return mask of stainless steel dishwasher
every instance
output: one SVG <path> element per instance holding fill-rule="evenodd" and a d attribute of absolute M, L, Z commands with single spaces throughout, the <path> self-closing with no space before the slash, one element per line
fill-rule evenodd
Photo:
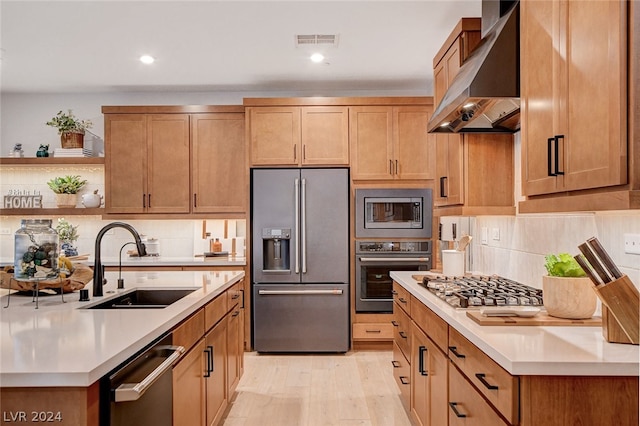
<path fill-rule="evenodd" d="M 172 425 L 172 367 L 185 350 L 184 346 L 172 346 L 171 333 L 161 338 L 103 378 L 101 383 L 100 422 L 101 426 L 155 426 Z"/>

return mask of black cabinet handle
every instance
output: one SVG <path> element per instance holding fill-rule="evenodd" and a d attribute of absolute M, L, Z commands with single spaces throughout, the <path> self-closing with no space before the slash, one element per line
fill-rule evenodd
<path fill-rule="evenodd" d="M 392 361 L 391 361 L 394 368 L 400 368 L 401 366 L 399 362 L 394 360 Z"/>
<path fill-rule="evenodd" d="M 146 194 L 143 194 L 143 208 L 146 208 Z"/>
<path fill-rule="evenodd" d="M 151 208 L 151 194 L 148 194 L 148 207 Z"/>
<path fill-rule="evenodd" d="M 401 383 L 404 385 L 409 385 L 410 383 L 408 379 L 408 377 L 404 376 L 400 376 L 399 378 Z"/>
<path fill-rule="evenodd" d="M 237 317 L 240 313 L 240 311 L 235 311 L 232 315 L 232 317 Z"/>
<path fill-rule="evenodd" d="M 466 356 L 457 352 L 457 347 L 455 346 L 449 346 L 448 349 L 458 358 L 465 358 Z"/>
<path fill-rule="evenodd" d="M 208 347 L 204 350 L 204 354 L 205 352 L 207 356 L 207 368 L 206 372 L 204 376 L 206 378 L 210 377 L 213 370 L 213 346 L 206 346 Z"/>
<path fill-rule="evenodd" d="M 394 327 L 398 327 L 400 325 L 396 322 L 398 321 L 392 320 L 391 322 Z"/>
<path fill-rule="evenodd" d="M 407 339 L 407 336 L 405 332 L 404 331 L 400 331 L 399 334 L 402 338 Z"/>
<path fill-rule="evenodd" d="M 457 403 L 455 402 L 450 402 L 448 403 L 454 414 L 459 418 L 463 418 L 467 417 L 466 414 L 460 413 L 457 408 Z"/>
<path fill-rule="evenodd" d="M 391 291 L 392 295 L 397 295 L 398 294 L 396 290 L 393 290 Z"/>
<path fill-rule="evenodd" d="M 552 158 L 553 146 L 554 138 L 548 138 L 547 143 L 548 164 L 548 176 L 556 176 L 556 175 L 553 170 L 552 165 Z"/>
<path fill-rule="evenodd" d="M 486 375 L 482 373 L 476 373 L 475 375 L 482 384 L 488 389 L 493 390 L 497 390 L 499 387 L 495 385 L 492 385 L 486 381 L 485 377 Z"/>
<path fill-rule="evenodd" d="M 401 303 L 406 304 L 407 302 L 407 300 L 401 297 L 400 296 L 399 300 Z"/>
<path fill-rule="evenodd" d="M 445 181 L 447 178 L 446 176 L 442 176 L 441 178 L 440 176 L 440 197 L 443 198 L 447 198 L 448 195 L 446 194 L 445 185 Z"/>
<path fill-rule="evenodd" d="M 197 194 L 194 193 L 193 196 L 193 206 L 196 207 L 197 207 Z"/>
<path fill-rule="evenodd" d="M 245 308 L 244 303 L 244 289 L 240 289 L 239 291 L 240 291 L 242 296 L 241 301 L 242 299 L 242 303 L 240 307 L 240 308 L 244 309 Z"/>
<path fill-rule="evenodd" d="M 424 356 L 427 351 L 428 351 L 426 347 L 424 346 L 419 346 L 418 351 L 418 356 L 419 362 L 418 369 L 419 373 L 423 376 L 428 376 L 428 373 L 425 368 Z"/>
<path fill-rule="evenodd" d="M 559 141 L 560 139 L 564 139 L 564 135 L 556 135 L 555 137 L 554 135 L 555 147 L 555 174 L 558 175 L 564 175 L 564 171 L 560 171 L 559 162 Z"/>

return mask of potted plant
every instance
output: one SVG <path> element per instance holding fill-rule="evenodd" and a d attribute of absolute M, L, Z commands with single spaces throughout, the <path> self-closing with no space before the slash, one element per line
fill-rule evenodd
<path fill-rule="evenodd" d="M 580 319 L 591 318 L 596 308 L 597 295 L 590 280 L 572 255 L 566 253 L 550 254 L 545 256 L 545 267 L 548 273 L 543 279 L 543 301 L 548 314 L 555 317 L 570 319 Z"/>
<path fill-rule="evenodd" d="M 47 182 L 48 185 L 56 195 L 56 203 L 58 207 L 75 207 L 77 203 L 77 194 L 88 181 L 82 179 L 77 175 L 74 176 L 68 175 L 61 177 L 57 177 Z"/>
<path fill-rule="evenodd" d="M 58 234 L 61 247 L 61 251 L 68 257 L 73 256 L 77 256 L 78 252 L 74 245 L 77 240 L 79 236 L 77 230 L 78 226 L 72 224 L 67 221 L 63 218 L 59 218 L 58 223 L 55 229 Z"/>
<path fill-rule="evenodd" d="M 83 148 L 84 135 L 86 130 L 92 127 L 93 123 L 89 120 L 81 120 L 77 119 L 70 108 L 67 112 L 60 111 L 50 120 L 46 122 L 46 125 L 57 128 L 58 133 L 61 137 L 61 142 L 62 148 Z"/>

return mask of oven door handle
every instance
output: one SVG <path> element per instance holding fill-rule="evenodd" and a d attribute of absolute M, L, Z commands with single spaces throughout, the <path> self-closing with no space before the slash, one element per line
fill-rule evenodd
<path fill-rule="evenodd" d="M 168 357 L 157 367 L 139 383 L 123 383 L 115 389 L 114 398 L 115 402 L 135 401 L 139 399 L 154 382 L 168 370 L 171 368 L 173 363 L 185 352 L 185 348 L 182 346 L 161 346 L 155 349 L 168 349 L 174 352 Z"/>
<path fill-rule="evenodd" d="M 385 263 L 392 262 L 429 262 L 431 257 L 372 257 L 361 257 L 358 259 L 362 262 L 369 262 L 376 263 L 387 262 Z"/>

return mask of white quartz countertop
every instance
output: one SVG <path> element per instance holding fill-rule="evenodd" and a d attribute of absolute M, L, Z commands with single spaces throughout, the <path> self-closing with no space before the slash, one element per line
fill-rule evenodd
<path fill-rule="evenodd" d="M 125 283 L 125 290 L 114 290 L 118 271 L 105 273 L 108 283 L 104 288 L 104 297 L 92 297 L 92 281 L 87 286 L 91 301 L 79 302 L 79 292 L 64 294 L 64 304 L 60 295 L 40 296 L 38 310 L 32 301 L 32 297 L 12 294 L 7 308 L 8 297 L 6 289 L 0 300 L 0 385 L 4 387 L 89 386 L 170 329 L 245 276 L 243 271 L 209 271 L 143 272 L 122 272 Z M 195 288 L 194 292 L 163 309 L 105 310 L 82 309 L 114 296 L 118 293 L 141 287 L 152 288 Z"/>
<path fill-rule="evenodd" d="M 226 256 L 205 257 L 185 256 L 172 257 L 166 256 L 151 256 L 135 257 L 122 255 L 122 266 L 130 267 L 133 266 L 220 266 L 245 266 L 247 263 L 246 257 Z M 116 257 L 103 257 L 101 261 L 104 266 L 118 266 L 120 260 Z M 13 265 L 13 259 L 2 257 L 0 260 L 0 265 Z M 92 256 L 87 260 L 79 261 L 93 267 L 94 260 Z"/>
<path fill-rule="evenodd" d="M 413 278 L 415 272 L 391 272 L 392 278 L 505 369 L 512 375 L 557 375 L 580 376 L 638 376 L 640 371 L 639 367 L 640 353 L 639 346 L 635 345 L 608 343 L 603 337 L 601 327 L 567 326 L 481 326 L 467 316 L 465 309 L 455 309 L 431 293 Z"/>

